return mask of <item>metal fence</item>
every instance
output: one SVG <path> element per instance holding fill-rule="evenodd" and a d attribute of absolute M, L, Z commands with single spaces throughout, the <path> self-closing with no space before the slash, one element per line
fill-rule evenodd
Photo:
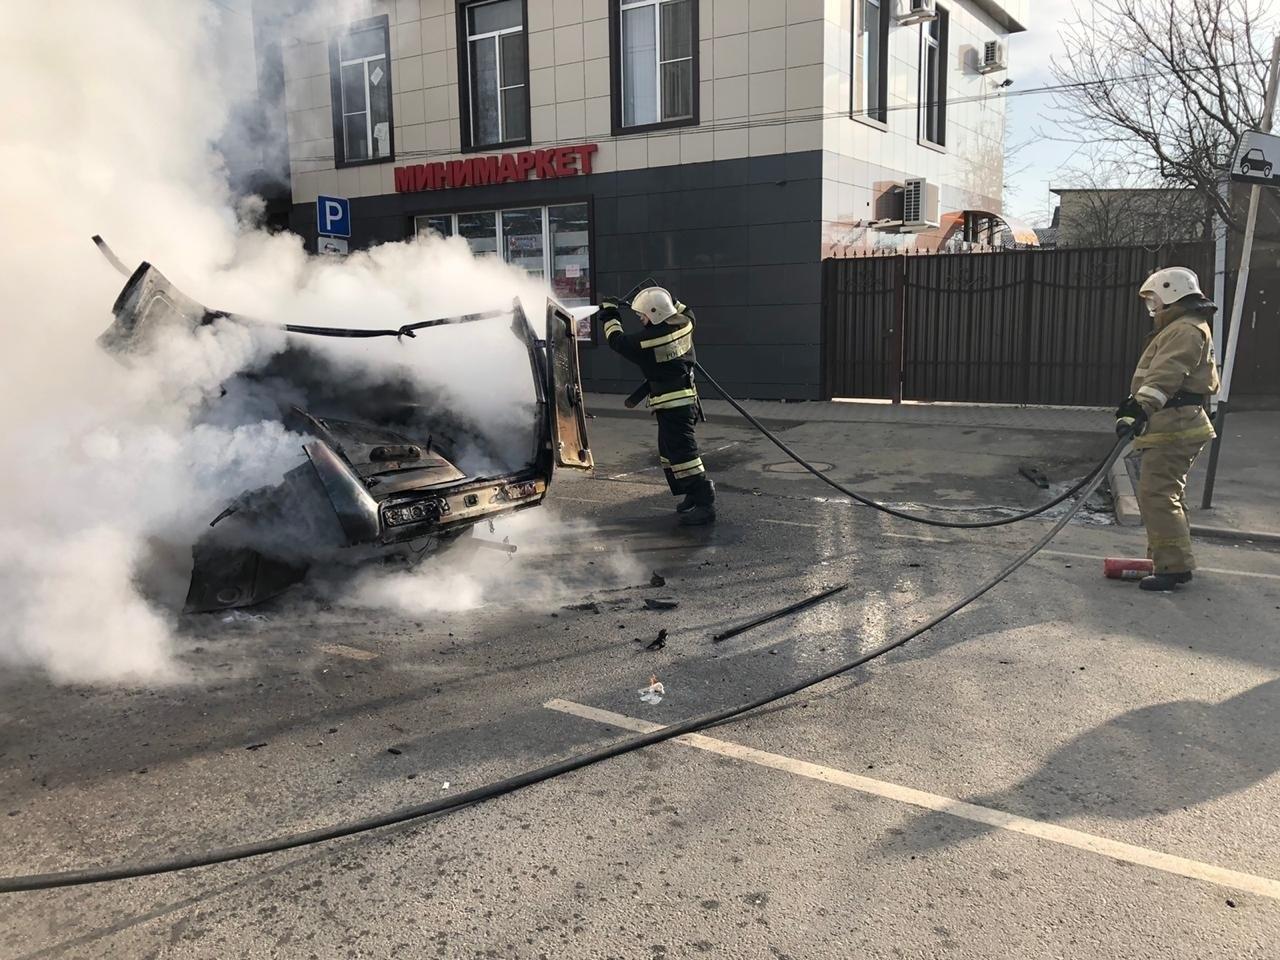
<path fill-rule="evenodd" d="M 1151 321 L 1136 294 L 1140 283 L 1154 270 L 1174 264 L 1197 271 L 1206 290 L 1212 289 L 1213 244 L 1198 243 L 1151 247 L 1088 248 L 981 254 L 907 255 L 824 260 L 823 268 L 823 392 L 826 397 L 871 397 L 918 400 L 1080 405 L 1110 405 L 1125 395 L 1134 364 L 1151 329 Z"/>

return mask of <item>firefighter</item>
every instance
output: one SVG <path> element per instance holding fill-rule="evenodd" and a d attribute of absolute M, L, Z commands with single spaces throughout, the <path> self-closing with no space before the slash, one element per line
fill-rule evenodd
<path fill-rule="evenodd" d="M 1218 307 L 1203 295 L 1195 272 L 1183 267 L 1170 267 L 1150 275 L 1139 292 L 1154 320 L 1155 330 L 1135 369 L 1130 395 L 1116 410 L 1117 435 L 1132 429 L 1135 449 L 1142 452 L 1137 497 L 1148 540 L 1148 557 L 1154 561 L 1154 573 L 1139 581 L 1143 590 L 1166 592 L 1191 581 L 1195 566 L 1184 499 L 1188 471 L 1205 444 L 1216 435 L 1205 409 L 1207 399 L 1218 392 L 1219 385 L 1210 322 Z"/>
<path fill-rule="evenodd" d="M 642 289 L 629 305 L 642 319 L 644 327 L 637 333 L 624 333 L 618 302 L 604 301 L 599 312 L 608 346 L 640 367 L 646 379 L 647 402 L 657 421 L 659 460 L 673 496 L 684 496 L 677 508 L 680 524 L 688 526 L 706 525 L 716 520 L 714 483 L 709 479 L 697 445 L 695 427 L 701 410 L 693 375 L 695 356 L 693 341 L 694 315 L 688 307 L 674 301 L 670 293 L 659 286 Z"/>

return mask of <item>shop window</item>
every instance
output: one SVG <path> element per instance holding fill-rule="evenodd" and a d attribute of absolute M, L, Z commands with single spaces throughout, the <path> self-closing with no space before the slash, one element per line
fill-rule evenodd
<path fill-rule="evenodd" d="M 853 111 L 855 115 L 883 123 L 887 122 L 888 47 L 890 17 L 888 7 L 890 0 L 854 0 L 855 7 L 856 29 L 854 40 L 853 87 Z"/>
<path fill-rule="evenodd" d="M 584 202 L 548 206 L 424 216 L 415 218 L 415 230 L 418 235 L 457 236 L 463 238 L 475 256 L 500 255 L 505 262 L 521 268 L 532 277 L 539 279 L 549 278 L 549 284 L 556 299 L 566 306 L 581 306 L 594 302 L 591 281 L 591 226 L 589 205 Z M 583 326 L 581 338 L 591 339 L 590 324 Z"/>
<path fill-rule="evenodd" d="M 528 46 L 525 25 L 525 0 L 480 0 L 459 7 L 459 45 L 466 55 L 460 58 L 460 96 L 462 103 L 463 130 L 469 148 L 529 143 Z"/>
<path fill-rule="evenodd" d="M 419 236 L 430 235 L 447 238 L 453 235 L 453 215 L 439 215 L 419 217 L 416 220 L 416 232 Z"/>
<path fill-rule="evenodd" d="M 946 146 L 947 71 L 949 13 L 939 6 L 936 19 L 922 24 L 920 120 L 920 136 L 923 141 L 939 146 Z"/>
<path fill-rule="evenodd" d="M 612 0 L 610 9 L 613 31 L 614 99 L 614 123 L 616 128 L 629 130 L 696 123 L 698 108 L 698 19 L 697 0 Z"/>
<path fill-rule="evenodd" d="M 496 254 L 500 248 L 496 225 L 497 221 L 496 213 L 489 212 L 458 214 L 456 234 L 466 240 L 474 255 Z"/>
<path fill-rule="evenodd" d="M 383 16 L 352 25 L 330 44 L 331 90 L 332 94 L 335 160 L 338 167 L 373 162 L 386 162 L 394 159 L 391 79 L 388 18 Z"/>

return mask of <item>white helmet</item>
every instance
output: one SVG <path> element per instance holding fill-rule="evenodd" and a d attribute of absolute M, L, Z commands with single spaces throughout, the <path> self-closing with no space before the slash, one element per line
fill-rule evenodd
<path fill-rule="evenodd" d="M 679 312 L 670 294 L 666 289 L 654 286 L 646 288 L 636 295 L 631 304 L 632 308 L 643 320 L 647 324 L 661 324 Z"/>
<path fill-rule="evenodd" d="M 1157 310 L 1171 305 L 1190 295 L 1203 296 L 1196 273 L 1186 267 L 1170 267 L 1155 272 L 1145 281 L 1140 289 L 1139 295 L 1147 304 L 1149 310 L 1154 317 Z"/>

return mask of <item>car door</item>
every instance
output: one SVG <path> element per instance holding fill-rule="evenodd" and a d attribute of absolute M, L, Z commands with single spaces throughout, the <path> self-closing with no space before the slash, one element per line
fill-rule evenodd
<path fill-rule="evenodd" d="M 586 415 L 582 390 L 574 319 L 561 305 L 548 299 L 546 315 L 547 395 L 552 444 L 557 466 L 589 471 L 594 465 L 587 432 Z"/>

